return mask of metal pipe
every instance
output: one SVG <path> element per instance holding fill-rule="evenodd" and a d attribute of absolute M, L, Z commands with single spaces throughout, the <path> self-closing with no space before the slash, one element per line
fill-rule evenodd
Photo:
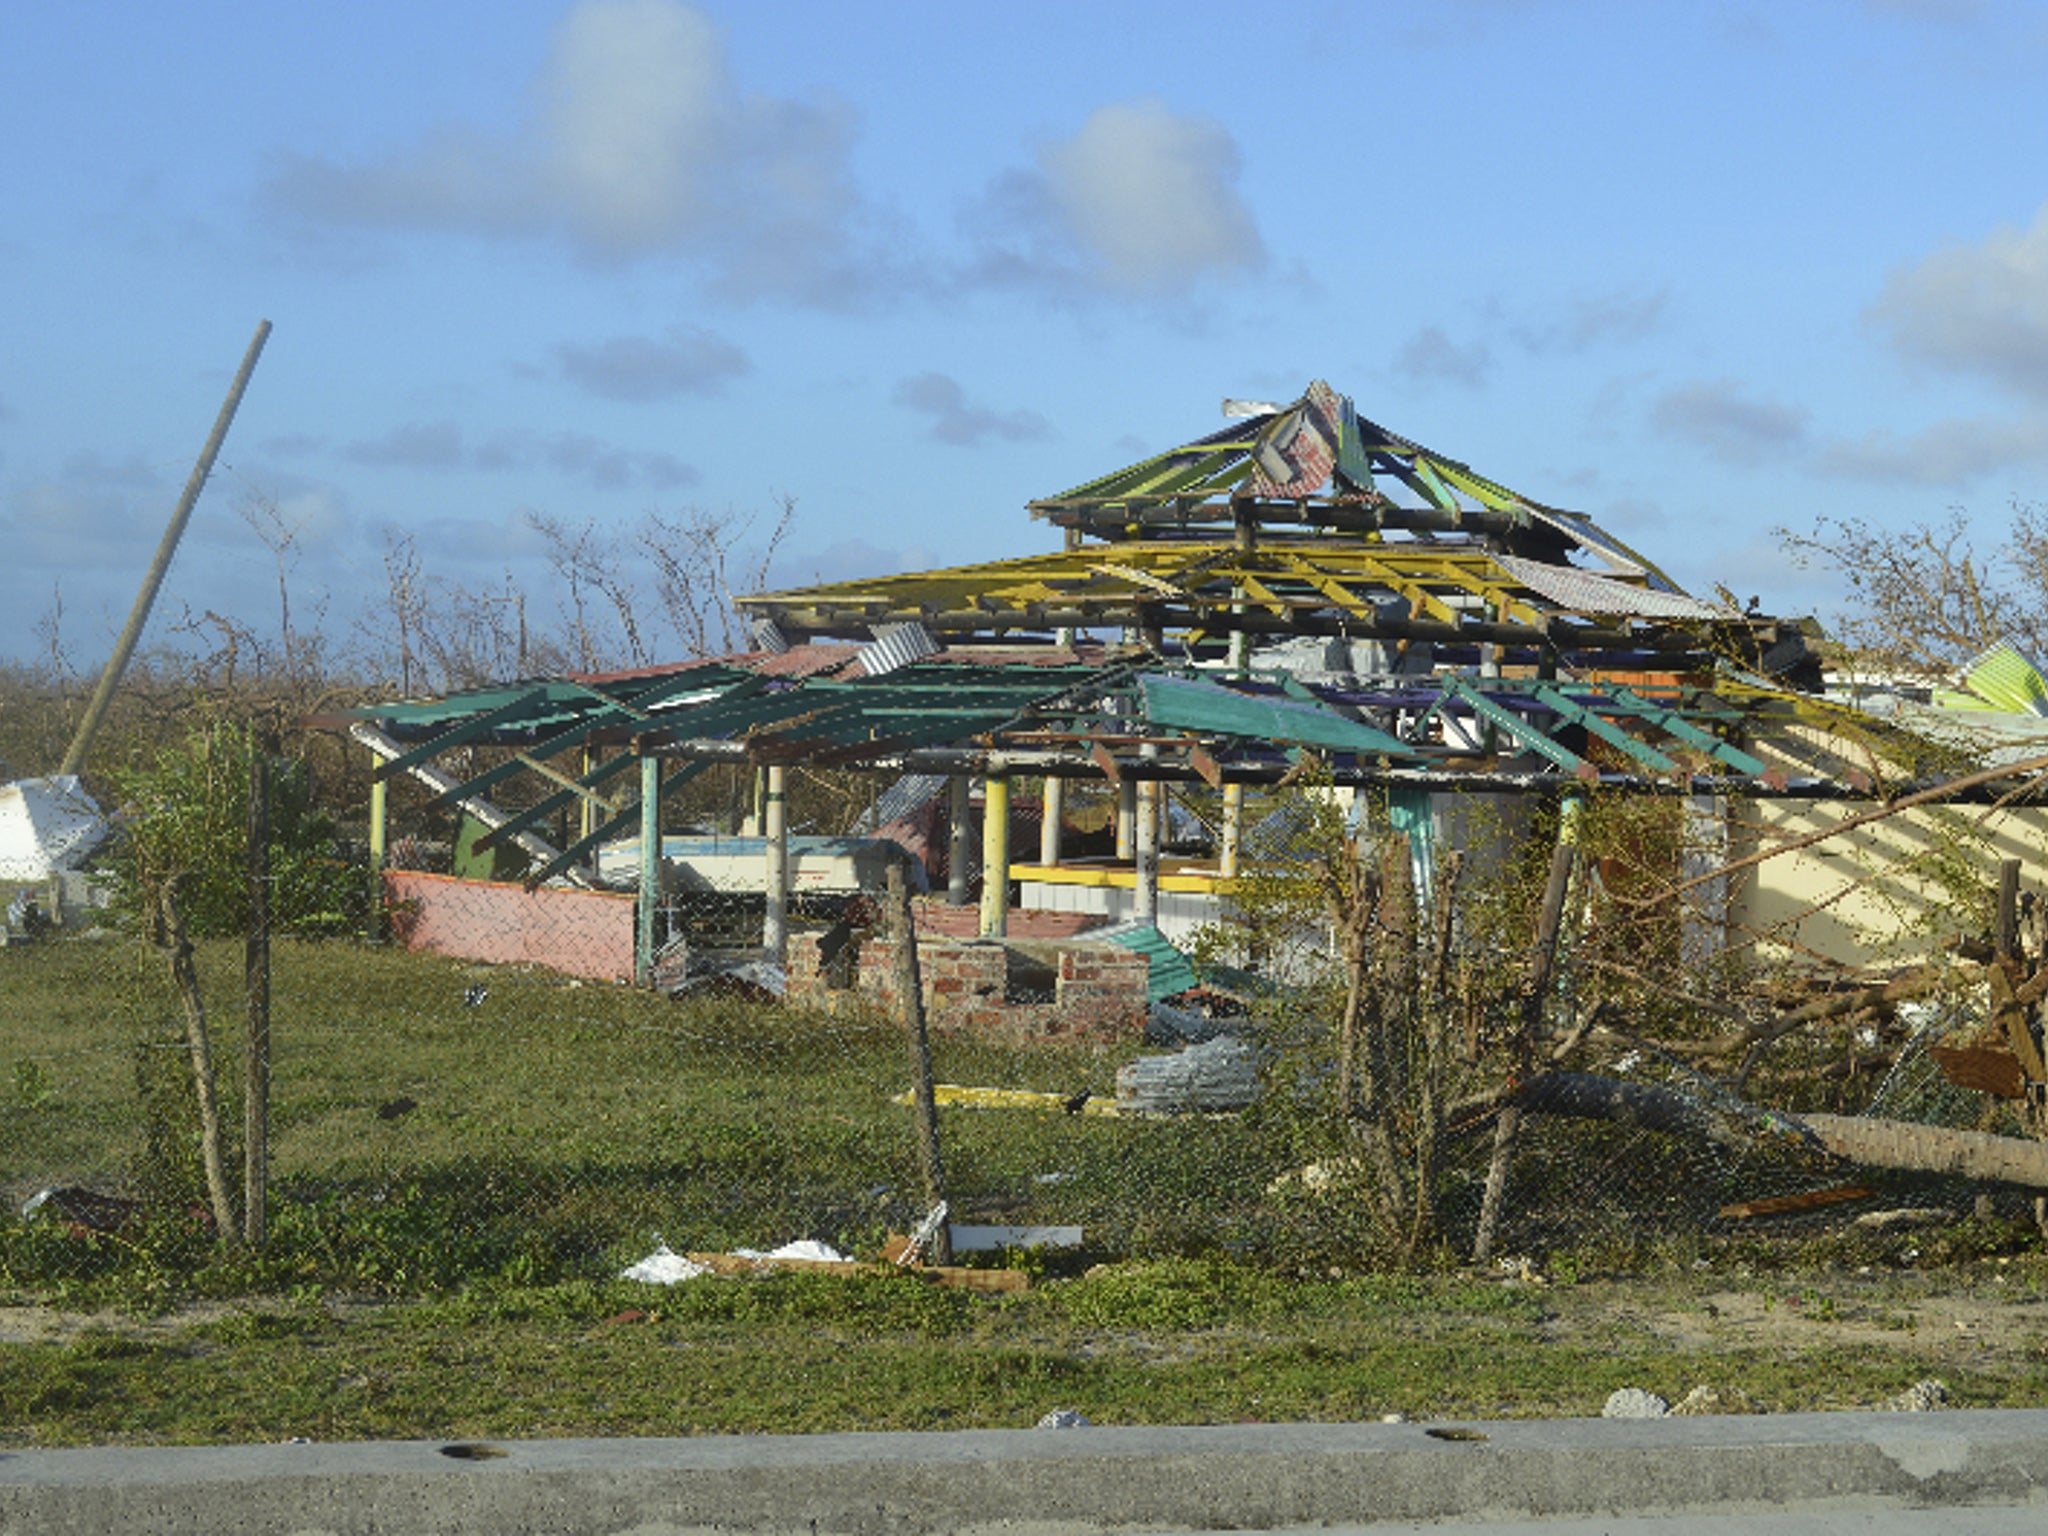
<path fill-rule="evenodd" d="M 174 510 L 127 621 L 58 771 L 60 776 L 79 773 L 92 741 L 103 721 L 113 695 L 143 633 L 152 608 L 191 515 L 235 415 L 256 363 L 272 329 L 268 319 L 260 321 L 213 427 Z"/>

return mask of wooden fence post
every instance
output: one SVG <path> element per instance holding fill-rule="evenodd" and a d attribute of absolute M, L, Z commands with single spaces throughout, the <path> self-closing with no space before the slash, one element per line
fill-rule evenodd
<path fill-rule="evenodd" d="M 937 1207 L 946 1196 L 930 1051 L 917 950 L 914 917 L 901 859 L 890 859 L 886 874 L 890 927 L 894 952 L 894 977 L 908 1037 L 914 1107 L 928 1210 Z M 942 1219 L 933 1238 L 932 1261 L 939 1266 L 952 1263 L 949 1228 Z"/>
<path fill-rule="evenodd" d="M 1561 841 L 1554 849 L 1522 1001 L 1522 1015 L 1515 1045 L 1517 1077 L 1525 1077 L 1530 1069 L 1547 996 L 1555 970 L 1556 949 L 1577 849 L 1572 842 Z M 1473 1261 L 1482 1264 L 1489 1258 L 1504 1199 L 1507 1174 L 1519 1128 L 1520 1112 L 1511 1104 L 1500 1113 L 1474 1244 Z"/>

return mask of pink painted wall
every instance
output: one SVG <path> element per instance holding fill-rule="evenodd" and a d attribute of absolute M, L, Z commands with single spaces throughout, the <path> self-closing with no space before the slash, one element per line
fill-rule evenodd
<path fill-rule="evenodd" d="M 475 881 L 424 872 L 391 870 L 382 877 L 393 936 L 407 948 L 487 963 L 540 965 L 568 975 L 600 980 L 631 979 L 635 962 L 634 897 L 606 892 L 542 889 L 529 892 L 520 884 Z"/>

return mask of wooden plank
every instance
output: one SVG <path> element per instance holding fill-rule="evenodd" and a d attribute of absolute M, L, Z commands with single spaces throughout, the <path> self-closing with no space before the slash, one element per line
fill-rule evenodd
<path fill-rule="evenodd" d="M 1722 1207 L 1718 1213 L 1721 1218 L 1744 1219 L 1792 1213 L 1868 1198 L 1876 1192 L 1870 1188 L 1858 1185 L 1845 1185 L 1790 1195 L 1735 1203 Z"/>
<path fill-rule="evenodd" d="M 2009 1050 L 1996 1047 L 1965 1047 L 1931 1046 L 1928 1051 L 1948 1081 L 1960 1087 L 2005 1099 L 2018 1100 L 2026 1096 L 2026 1076 L 2017 1057 Z"/>

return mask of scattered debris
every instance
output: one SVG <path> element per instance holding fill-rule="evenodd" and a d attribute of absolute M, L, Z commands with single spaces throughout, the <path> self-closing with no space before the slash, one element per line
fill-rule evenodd
<path fill-rule="evenodd" d="M 1013 1248 L 1056 1247 L 1079 1247 L 1083 1239 L 1083 1228 L 1079 1226 L 1015 1226 L 954 1224 L 949 1230 L 954 1252 L 987 1252 Z"/>
<path fill-rule="evenodd" d="M 1282 1173 L 1269 1183 L 1266 1192 L 1270 1195 L 1281 1195 L 1295 1187 L 1312 1194 L 1325 1194 L 1353 1187 L 1363 1174 L 1363 1164 L 1359 1158 L 1349 1157 L 1316 1161 Z"/>
<path fill-rule="evenodd" d="M 475 1008 L 481 1005 L 488 996 L 488 987 L 482 983 L 475 983 L 466 989 L 463 998 L 464 1007 Z"/>
<path fill-rule="evenodd" d="M 1619 1419 L 1649 1419 L 1667 1417 L 1672 1411 L 1671 1404 L 1661 1396 L 1638 1388 L 1621 1388 L 1612 1393 L 1605 1402 L 1601 1414 L 1602 1418 Z"/>
<path fill-rule="evenodd" d="M 1116 1103 L 1091 1095 L 1070 1096 L 1056 1092 L 935 1084 L 933 1091 L 936 1105 L 970 1109 L 1030 1109 L 1049 1112 L 1057 1111 L 1073 1114 L 1115 1117 L 1120 1113 Z M 906 1091 L 891 1101 L 900 1104 L 912 1104 L 912 1095 Z"/>
<path fill-rule="evenodd" d="M 689 955 L 685 974 L 673 980 L 664 980 L 662 989 L 672 997 L 712 995 L 766 1005 L 781 999 L 789 987 L 785 968 L 759 957 L 697 953 Z"/>
<path fill-rule="evenodd" d="M 788 1243 L 770 1252 L 743 1249 L 729 1253 L 692 1252 L 678 1255 L 663 1241 L 644 1259 L 622 1271 L 619 1278 L 666 1286 L 708 1275 L 744 1277 L 782 1270 L 803 1270 L 845 1274 L 892 1272 L 896 1244 L 908 1244 L 909 1239 L 898 1237 L 880 1264 L 855 1261 L 822 1242 L 804 1240 Z M 906 1271 L 941 1285 L 987 1292 L 1019 1292 L 1029 1289 L 1029 1276 L 1020 1270 L 912 1264 L 904 1265 Z"/>
<path fill-rule="evenodd" d="M 1232 1021 L 1219 1020 L 1201 1012 L 1160 1001 L 1150 1004 L 1143 1032 L 1145 1043 L 1158 1046 L 1177 1046 L 1203 1043 L 1220 1035 L 1233 1032 Z"/>
<path fill-rule="evenodd" d="M 1258 1064 L 1252 1048 L 1233 1036 L 1221 1036 L 1171 1055 L 1140 1057 L 1117 1072 L 1117 1104 L 1126 1114 L 1173 1114 L 1193 1112 L 1224 1112 L 1241 1110 L 1253 1102 L 1259 1091 Z"/>
<path fill-rule="evenodd" d="M 1946 1405 L 1949 1393 L 1945 1382 L 1937 1378 L 1928 1378 L 1917 1383 L 1905 1391 L 1880 1405 L 1880 1411 L 1895 1412 L 1924 1412 L 1938 1410 Z"/>
<path fill-rule="evenodd" d="M 10 933 L 26 940 L 35 940 L 47 933 L 53 925 L 48 915 L 44 913 L 33 891 L 24 890 L 16 893 L 6 908 L 6 926 Z"/>
<path fill-rule="evenodd" d="M 74 773 L 53 777 L 29 778 L 0 786 L 0 882 L 46 881 L 56 873 L 78 868 L 110 835 L 112 826 Z"/>
<path fill-rule="evenodd" d="M 652 1254 L 621 1271 L 621 1279 L 653 1284 L 671 1285 L 712 1272 L 708 1266 L 702 1265 L 673 1252 L 666 1243 L 660 1243 Z"/>
<path fill-rule="evenodd" d="M 1057 1430 L 1092 1427 L 1092 1421 L 1078 1411 L 1069 1409 L 1060 1409 L 1049 1412 L 1037 1421 L 1036 1428 L 1041 1429 Z"/>
<path fill-rule="evenodd" d="M 1879 1231 L 1901 1230 L 1921 1227 L 1950 1225 L 1958 1219 L 1957 1212 L 1943 1207 L 1907 1207 L 1868 1212 L 1857 1215 L 1854 1224 L 1859 1227 Z"/>
<path fill-rule="evenodd" d="M 912 1230 L 901 1250 L 894 1258 L 894 1264 L 903 1267 L 916 1263 L 925 1252 L 932 1247 L 946 1221 L 949 1209 L 947 1201 L 939 1200 Z"/>
<path fill-rule="evenodd" d="M 127 1198 L 102 1194 L 76 1186 L 51 1186 L 38 1191 L 22 1205 L 21 1216 L 24 1221 L 47 1213 L 65 1222 L 74 1235 L 117 1233 L 141 1211 L 140 1202 Z"/>
<path fill-rule="evenodd" d="M 1759 1414 L 1767 1411 L 1739 1388 L 1720 1389 L 1700 1383 L 1669 1410 L 1671 1416 L 1699 1416 L 1733 1414 Z"/>

